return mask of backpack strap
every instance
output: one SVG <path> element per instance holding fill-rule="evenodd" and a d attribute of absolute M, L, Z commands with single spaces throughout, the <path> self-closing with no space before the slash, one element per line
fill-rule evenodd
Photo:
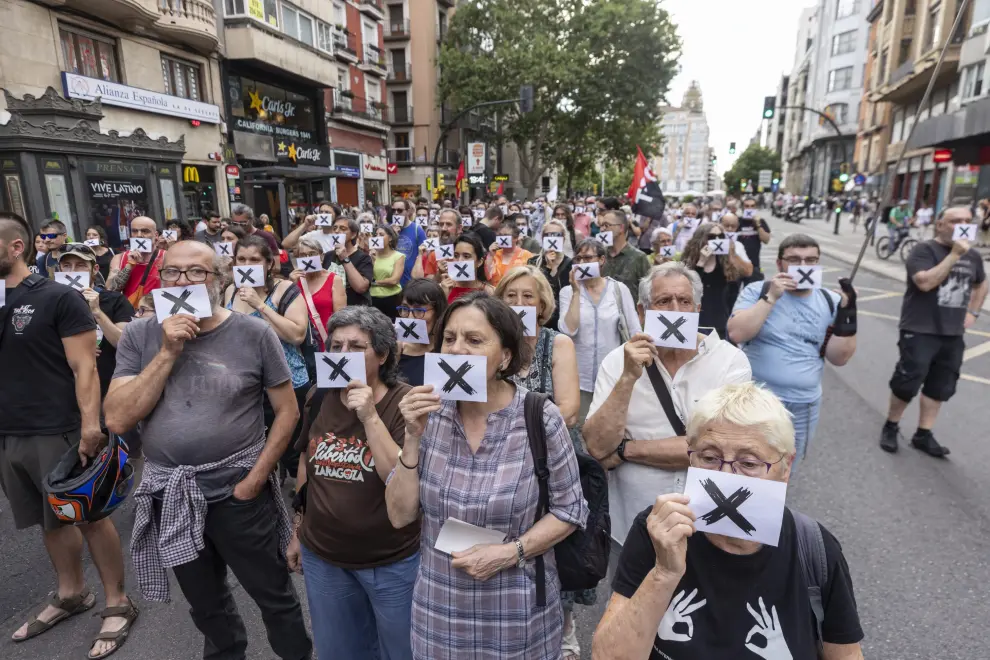
<path fill-rule="evenodd" d="M 828 579 L 828 566 L 825 546 L 821 527 L 817 521 L 801 513 L 791 510 L 795 526 L 799 560 L 808 586 L 808 600 L 815 619 L 816 639 L 820 657 L 823 657 L 822 627 L 824 618 L 823 591 Z"/>
<path fill-rule="evenodd" d="M 820 358 L 824 360 L 828 343 L 833 335 L 836 312 L 835 304 L 828 291 L 823 288 L 818 289 L 824 297 L 828 305 L 829 309 L 830 317 L 832 321 L 827 329 L 819 354 Z"/>
<path fill-rule="evenodd" d="M 543 422 L 543 410 L 547 398 L 545 394 L 527 392 L 525 396 L 524 408 L 527 433 L 534 464 L 534 471 L 538 482 L 539 494 L 536 516 L 534 522 L 538 521 L 549 512 L 549 471 L 547 463 L 547 450 L 545 428 Z M 544 607 L 546 603 L 546 580 L 544 559 L 542 555 L 536 558 L 535 562 L 536 574 L 535 579 L 536 585 L 537 607 Z"/>
<path fill-rule="evenodd" d="M 653 387 L 672 429 L 677 436 L 686 436 L 686 428 L 674 405 L 670 391 L 659 370 L 655 362 L 651 362 L 645 369 L 650 378 Z"/>

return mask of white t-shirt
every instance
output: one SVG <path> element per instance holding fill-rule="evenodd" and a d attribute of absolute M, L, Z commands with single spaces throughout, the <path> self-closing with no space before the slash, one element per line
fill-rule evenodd
<path fill-rule="evenodd" d="M 916 213 L 916 224 L 923 226 L 930 224 L 934 213 L 932 209 L 928 208 L 919 208 Z"/>
<path fill-rule="evenodd" d="M 721 339 L 714 331 L 699 343 L 698 354 L 677 371 L 672 381 L 662 364 L 658 363 L 662 376 L 670 388 L 674 405 L 683 422 L 687 425 L 693 404 L 705 394 L 723 385 L 749 382 L 752 378 L 749 361 L 741 350 Z M 634 463 L 623 463 L 608 473 L 610 514 L 612 522 L 612 537 L 620 544 L 624 543 L 635 516 L 663 494 L 683 491 L 687 471 L 670 471 Z M 653 388 L 646 370 L 634 386 L 629 403 L 624 437 L 636 440 L 661 440 L 675 435 Z M 589 419 L 603 405 L 621 376 L 624 365 L 623 345 L 607 354 L 599 369 L 593 399 L 588 412 Z"/>

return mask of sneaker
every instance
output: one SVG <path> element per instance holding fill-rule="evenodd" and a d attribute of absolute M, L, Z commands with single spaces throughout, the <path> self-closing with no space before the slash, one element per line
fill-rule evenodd
<path fill-rule="evenodd" d="M 897 452 L 898 448 L 899 426 L 896 422 L 886 421 L 881 432 L 880 447 L 885 451 L 892 453 Z"/>
<path fill-rule="evenodd" d="M 943 458 L 950 454 L 950 450 L 946 447 L 940 445 L 936 440 L 930 430 L 926 430 L 918 429 L 911 439 L 911 445 L 915 448 L 937 458 Z"/>

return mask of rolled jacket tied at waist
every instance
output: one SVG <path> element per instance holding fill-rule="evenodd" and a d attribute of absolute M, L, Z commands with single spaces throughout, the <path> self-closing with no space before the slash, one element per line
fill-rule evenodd
<path fill-rule="evenodd" d="M 254 468 L 265 444 L 263 440 L 225 459 L 202 465 L 170 467 L 146 460 L 142 481 L 133 496 L 136 511 L 131 550 L 139 585 L 145 598 L 151 601 L 169 602 L 169 584 L 166 569 L 194 561 L 205 546 L 204 535 L 208 504 L 196 480 L 197 475 L 225 468 Z M 274 470 L 268 478 L 277 512 L 280 553 L 284 555 L 291 536 L 290 520 L 281 495 L 277 474 Z M 156 521 L 154 507 L 155 496 L 159 495 L 162 503 L 160 515 Z"/>

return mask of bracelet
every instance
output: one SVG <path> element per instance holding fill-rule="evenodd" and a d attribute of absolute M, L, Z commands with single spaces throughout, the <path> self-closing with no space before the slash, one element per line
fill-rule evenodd
<path fill-rule="evenodd" d="M 980 311 L 977 311 L 967 310 L 967 314 L 968 313 L 972 315 L 976 318 L 979 318 L 980 316 Z"/>
<path fill-rule="evenodd" d="M 402 450 L 400 449 L 397 456 L 398 463 L 408 470 L 414 470 L 418 468 L 418 462 L 412 466 L 406 465 L 402 459 Z"/>

